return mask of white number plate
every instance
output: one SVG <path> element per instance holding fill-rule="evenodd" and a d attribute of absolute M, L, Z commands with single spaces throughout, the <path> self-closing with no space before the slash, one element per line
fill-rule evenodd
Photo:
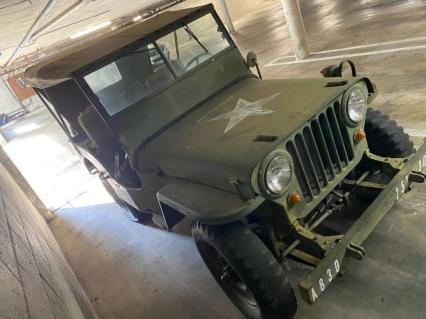
<path fill-rule="evenodd" d="M 405 193 L 407 190 L 408 189 L 409 175 L 408 175 L 404 177 L 395 189 L 396 201 L 398 201 L 403 193 Z"/>
<path fill-rule="evenodd" d="M 314 286 L 310 289 L 310 293 L 312 302 L 315 302 L 318 298 L 318 297 L 326 288 L 332 281 L 337 275 L 340 271 L 340 265 L 339 260 L 336 259 L 332 264 L 326 271 L 325 275 L 319 279 L 317 283 L 313 285 Z"/>

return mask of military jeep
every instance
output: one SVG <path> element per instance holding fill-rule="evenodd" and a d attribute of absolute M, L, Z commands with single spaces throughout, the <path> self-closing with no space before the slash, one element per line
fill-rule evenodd
<path fill-rule="evenodd" d="M 192 220 L 192 233 L 201 256 L 218 283 L 239 310 L 248 318 L 293 318 L 297 308 L 295 295 L 282 264 L 289 258 L 311 266 L 312 272 L 298 283 L 301 298 L 312 304 L 342 270 L 347 257 L 362 259 L 365 253 L 362 244 L 391 207 L 416 182 L 424 182 L 426 176 L 422 172 L 426 165 L 426 143 L 416 152 L 404 130 L 385 115 L 369 106 L 376 95 L 376 87 L 367 77 L 342 77 L 341 65 L 324 68 L 322 78 L 262 80 L 255 55 L 251 52 L 245 60 L 212 6 L 206 6 L 161 13 L 143 21 L 114 30 L 47 59 L 27 69 L 26 78 L 67 135 L 90 173 L 98 174 L 107 189 L 120 205 L 127 208 L 135 220 L 142 222 L 154 216 L 154 221 L 170 230 L 185 217 Z"/>

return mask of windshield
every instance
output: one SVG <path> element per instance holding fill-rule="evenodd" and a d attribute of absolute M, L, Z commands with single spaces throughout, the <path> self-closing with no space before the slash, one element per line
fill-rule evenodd
<path fill-rule="evenodd" d="M 158 90 L 216 54 L 229 47 L 229 43 L 211 13 L 185 25 L 148 45 L 143 46 L 128 54 L 83 77 L 98 98 L 108 115 L 112 116 L 143 99 L 150 94 Z"/>

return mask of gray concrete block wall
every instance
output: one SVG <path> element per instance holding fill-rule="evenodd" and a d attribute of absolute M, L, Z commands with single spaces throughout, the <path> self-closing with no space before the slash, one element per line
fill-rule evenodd
<path fill-rule="evenodd" d="M 63 319 L 96 318 L 93 308 L 64 257 L 58 245 L 44 219 L 31 203 L 3 165 L 0 163 L 0 319 L 18 319 L 23 318 L 38 319 Z"/>

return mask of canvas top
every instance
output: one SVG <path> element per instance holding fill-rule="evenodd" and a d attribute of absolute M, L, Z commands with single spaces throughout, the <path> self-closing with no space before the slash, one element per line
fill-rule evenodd
<path fill-rule="evenodd" d="M 90 64 L 122 48 L 179 20 L 194 13 L 210 6 L 210 5 L 196 7 L 174 11 L 168 11 L 161 13 L 141 22 L 106 33 L 100 37 L 55 55 L 29 68 L 25 72 L 25 80 L 29 86 L 42 89 L 52 86 L 71 79 L 73 73 L 81 68 Z"/>

